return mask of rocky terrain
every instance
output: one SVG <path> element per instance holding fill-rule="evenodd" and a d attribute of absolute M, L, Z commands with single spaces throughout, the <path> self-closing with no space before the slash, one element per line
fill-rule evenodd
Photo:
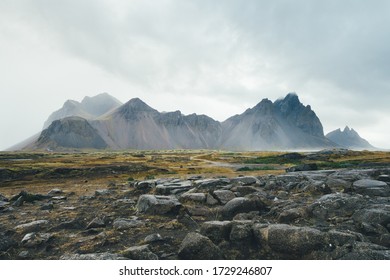
<path fill-rule="evenodd" d="M 220 177 L 191 176 L 176 178 L 151 178 L 147 180 L 112 180 L 105 185 L 95 184 L 93 180 L 56 182 L 52 181 L 38 192 L 33 187 L 29 189 L 5 188 L 6 184 L 0 189 L 0 257 L 4 259 L 140 259 L 144 260 L 187 259 L 390 259 L 390 168 L 384 167 L 360 169 L 317 170 L 317 165 L 296 166 L 279 175 Z M 76 178 L 78 174 L 67 174 L 63 169 L 62 177 L 57 174 L 57 178 Z M 3 171 L 2 178 L 12 178 Z M 127 172 L 118 168 L 115 172 Z"/>

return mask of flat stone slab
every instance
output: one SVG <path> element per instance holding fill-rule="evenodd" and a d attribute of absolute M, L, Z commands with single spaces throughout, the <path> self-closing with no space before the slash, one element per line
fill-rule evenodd
<path fill-rule="evenodd" d="M 353 187 L 356 192 L 364 195 L 375 196 L 390 196 L 390 186 L 385 182 L 377 180 L 366 179 L 363 179 L 356 181 L 353 183 Z"/>

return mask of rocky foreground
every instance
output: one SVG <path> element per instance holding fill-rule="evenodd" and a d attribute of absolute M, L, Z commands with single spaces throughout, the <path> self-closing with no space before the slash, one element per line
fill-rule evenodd
<path fill-rule="evenodd" d="M 366 169 L 362 170 L 341 170 L 294 172 L 276 176 L 220 178 L 157 179 L 127 183 L 112 183 L 103 189 L 97 189 L 94 194 L 79 196 L 72 192 L 67 192 L 66 186 L 41 194 L 23 191 L 10 198 L 0 194 L 0 258 L 5 259 L 144 259 L 148 260 L 165 259 L 385 259 L 390 259 L 390 169 Z"/>

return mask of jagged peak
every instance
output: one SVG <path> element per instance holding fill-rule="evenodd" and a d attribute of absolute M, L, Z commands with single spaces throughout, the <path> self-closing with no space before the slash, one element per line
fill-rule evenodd
<path fill-rule="evenodd" d="M 81 104 L 77 101 L 69 99 L 70 100 L 65 101 L 65 102 L 63 106 L 64 107 L 75 107 L 80 105 Z"/>
<path fill-rule="evenodd" d="M 91 97 L 89 96 L 85 96 L 81 102 L 83 104 L 90 102 L 90 101 L 99 100 L 105 101 L 106 100 L 114 101 L 114 102 L 122 104 L 121 103 L 121 102 L 114 97 L 107 93 L 108 92 L 105 92 L 101 93 Z"/>

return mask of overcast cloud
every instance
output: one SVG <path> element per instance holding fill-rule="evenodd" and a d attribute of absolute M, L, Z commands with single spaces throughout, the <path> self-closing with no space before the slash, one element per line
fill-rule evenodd
<path fill-rule="evenodd" d="M 294 1 L 230 0 L 226 1 L 190 0 L 129 1 L 113 0 L 56 1 L 52 0 L 1 0 L 0 5 L 0 86 L 1 101 L 0 124 L 0 151 L 40 131 L 50 113 L 60 108 L 67 99 L 82 100 L 83 96 L 107 92 L 124 102 L 137 96 L 159 111 L 181 110 L 185 114 L 193 113 L 206 114 L 220 121 L 254 106 L 264 98 L 273 100 L 295 91 L 305 105 L 310 104 L 322 122 L 326 133 L 334 129 L 348 125 L 356 130 L 375 147 L 390 148 L 389 112 L 390 98 L 390 1 Z"/>

